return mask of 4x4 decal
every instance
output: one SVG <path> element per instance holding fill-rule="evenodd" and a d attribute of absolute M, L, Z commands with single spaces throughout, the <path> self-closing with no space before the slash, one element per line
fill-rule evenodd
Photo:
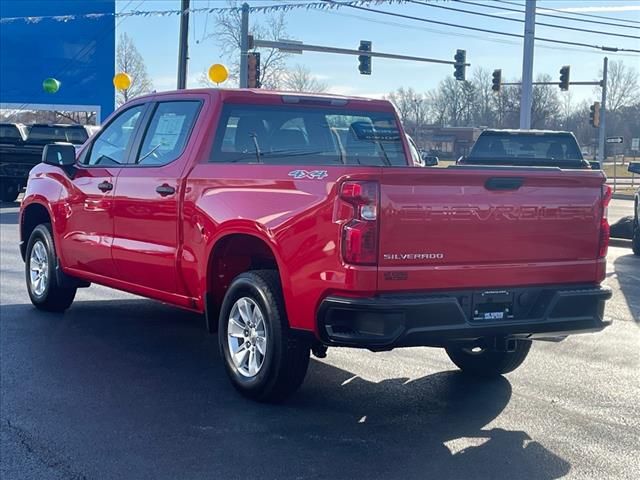
<path fill-rule="evenodd" d="M 295 179 L 308 179 L 319 180 L 323 179 L 328 176 L 327 170 L 315 170 L 311 171 L 303 170 L 295 170 L 288 173 L 288 176 L 292 177 Z"/>

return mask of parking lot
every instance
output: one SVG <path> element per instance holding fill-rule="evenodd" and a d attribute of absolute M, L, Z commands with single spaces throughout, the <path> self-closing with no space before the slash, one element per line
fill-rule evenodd
<path fill-rule="evenodd" d="M 243 399 L 233 390 L 222 367 L 215 337 L 206 335 L 202 317 L 141 298 L 96 286 L 80 291 L 72 308 L 63 315 L 41 313 L 32 308 L 24 286 L 24 266 L 18 252 L 17 206 L 12 204 L 0 208 L 0 322 L 2 479 L 223 479 L 246 478 L 277 479 L 395 478 L 412 479 L 533 478 L 640 479 L 640 402 L 640 328 L 640 258 L 632 256 L 629 241 L 615 240 L 609 251 L 607 282 L 615 294 L 607 306 L 607 317 L 615 323 L 600 334 L 574 336 L 561 344 L 537 342 L 523 367 L 503 378 L 486 382 L 473 381 L 458 373 L 442 351 L 417 347 L 378 354 L 350 349 L 330 349 L 326 360 L 313 359 L 303 388 L 286 405 L 262 405 Z M 612 220 L 631 214 L 630 200 L 614 200 L 609 212 Z"/>

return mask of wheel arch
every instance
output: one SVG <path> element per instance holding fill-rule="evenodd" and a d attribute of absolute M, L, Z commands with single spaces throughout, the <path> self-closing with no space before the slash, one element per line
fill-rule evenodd
<path fill-rule="evenodd" d="M 278 271 L 283 292 L 285 296 L 287 281 L 286 269 L 283 264 L 276 245 L 268 236 L 264 236 L 251 232 L 234 230 L 225 232 L 219 235 L 212 244 L 207 257 L 204 296 L 207 327 L 210 332 L 214 332 L 217 327 L 217 320 L 222 302 L 230 284 L 237 275 L 250 270 L 274 270 Z"/>
<path fill-rule="evenodd" d="M 34 229 L 39 225 L 43 223 L 52 223 L 52 219 L 53 217 L 50 210 L 44 203 L 38 202 L 33 202 L 23 207 L 20 218 L 20 252 L 24 261 L 25 259 L 27 243 Z"/>

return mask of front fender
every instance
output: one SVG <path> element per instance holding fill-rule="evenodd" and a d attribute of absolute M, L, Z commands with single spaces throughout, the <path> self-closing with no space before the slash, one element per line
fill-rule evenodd
<path fill-rule="evenodd" d="M 23 199 L 21 203 L 19 215 L 20 245 L 21 254 L 24 260 L 24 252 L 28 238 L 24 229 L 25 213 L 34 205 L 39 205 L 46 209 L 52 225 L 52 233 L 55 243 L 59 244 L 60 235 L 61 235 L 59 223 L 55 220 L 60 216 L 59 208 L 59 201 L 62 194 L 62 186 L 60 182 L 48 175 L 37 165 L 30 174 Z"/>

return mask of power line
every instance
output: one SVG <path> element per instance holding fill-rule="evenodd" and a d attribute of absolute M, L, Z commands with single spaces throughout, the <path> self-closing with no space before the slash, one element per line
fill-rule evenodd
<path fill-rule="evenodd" d="M 639 28 L 631 25 L 625 25 L 614 23 L 578 18 L 574 18 L 558 15 L 536 12 L 536 18 L 541 16 L 559 19 L 565 21 L 567 20 L 577 22 L 582 22 L 590 24 L 594 24 L 593 23 L 621 28 L 627 28 L 635 30 Z M 503 11 L 515 12 L 525 14 L 524 10 L 488 4 L 480 4 L 476 2 L 467 0 L 451 0 L 455 2 L 476 6 Z"/>
<path fill-rule="evenodd" d="M 408 0 L 412 3 L 428 7 L 436 8 L 464 13 L 474 15 L 487 17 L 507 21 L 522 23 L 524 23 L 524 20 L 520 19 L 506 17 L 479 12 L 440 5 L 414 0 Z M 589 33 L 606 35 L 610 36 L 635 39 L 640 40 L 640 37 L 636 36 L 596 30 L 551 24 L 540 22 L 535 22 L 536 25 L 561 29 L 564 30 L 571 30 Z"/>
<path fill-rule="evenodd" d="M 422 22 L 442 25 L 457 28 L 517 38 L 524 38 L 525 35 L 497 31 L 482 28 L 456 24 L 403 14 L 370 8 L 356 5 L 342 4 L 333 0 L 324 0 L 329 3 L 359 10 L 418 21 Z M 615 47 L 611 47 L 575 42 L 553 39 L 542 37 L 535 37 L 535 40 L 558 44 L 583 47 L 592 48 L 609 52 L 627 52 L 640 53 L 640 50 Z"/>
<path fill-rule="evenodd" d="M 626 22 L 636 24 L 640 24 L 640 21 L 631 20 L 612 17 L 590 14 L 579 12 L 574 12 L 556 9 L 545 7 L 541 7 L 542 10 L 551 11 L 559 13 L 588 17 L 593 18 L 604 19 L 618 21 Z M 492 0 L 492 1 L 500 3 L 508 4 L 521 7 L 522 5 L 514 2 L 503 0 Z"/>
<path fill-rule="evenodd" d="M 517 46 L 521 45 L 519 41 L 484 36 L 468 33 L 454 32 L 450 30 L 443 30 L 397 22 L 370 18 L 361 15 L 353 14 L 328 9 L 317 11 L 325 14 L 351 18 L 366 22 L 417 31 L 424 31 L 452 37 L 471 38 L 498 44 Z M 579 52 L 586 54 L 599 55 L 599 53 L 594 51 L 586 51 L 582 49 L 567 47 L 547 45 L 537 45 L 536 48 L 547 49 L 557 51 L 557 50 L 575 52 Z M 618 56 L 633 57 L 637 56 L 632 54 L 619 53 Z"/>

